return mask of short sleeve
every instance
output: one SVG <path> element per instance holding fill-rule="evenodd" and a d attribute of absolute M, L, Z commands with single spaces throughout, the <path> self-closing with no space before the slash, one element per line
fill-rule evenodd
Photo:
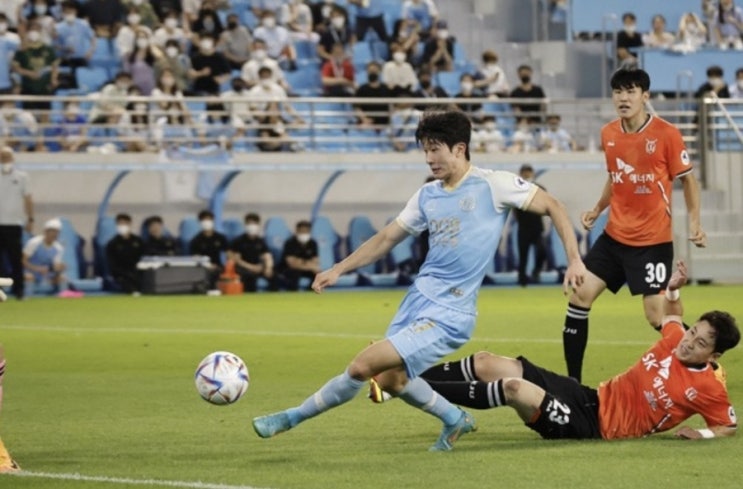
<path fill-rule="evenodd" d="M 32 191 L 31 190 L 31 184 L 30 177 L 25 172 L 22 181 L 22 189 L 24 197 L 32 196 L 31 195 Z"/>
<path fill-rule="evenodd" d="M 513 173 L 504 171 L 492 171 L 485 174 L 491 189 L 494 207 L 499 211 L 503 211 L 510 207 L 523 210 L 527 209 L 536 194 L 538 190 L 537 186 L 523 179 L 519 176 Z"/>
<path fill-rule="evenodd" d="M 38 247 L 41 241 L 38 237 L 34 237 L 27 242 L 23 248 L 23 254 L 29 257 L 33 255 Z"/>
<path fill-rule="evenodd" d="M 422 189 L 419 189 L 409 200 L 405 207 L 396 218 L 396 222 L 407 232 L 417 237 L 422 232 L 427 229 L 427 223 L 422 211 L 420 201 L 421 199 Z"/>
<path fill-rule="evenodd" d="M 677 128 L 670 126 L 668 132 L 666 140 L 666 157 L 668 162 L 670 175 L 674 178 L 677 178 L 693 171 L 691 160 L 680 132 Z"/>

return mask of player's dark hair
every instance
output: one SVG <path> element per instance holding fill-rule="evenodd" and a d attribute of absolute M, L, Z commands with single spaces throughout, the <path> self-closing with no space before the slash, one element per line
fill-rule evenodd
<path fill-rule="evenodd" d="M 647 72 L 641 69 L 620 69 L 614 73 L 610 81 L 610 85 L 613 90 L 621 89 L 640 88 L 644 93 L 650 90 L 650 78 Z"/>
<path fill-rule="evenodd" d="M 125 221 L 131 224 L 132 220 L 132 219 L 130 215 L 126 213 L 118 213 L 115 218 L 115 222 Z"/>
<path fill-rule="evenodd" d="M 464 143 L 466 147 L 465 152 L 465 157 L 468 162 L 470 159 L 470 144 L 472 124 L 468 116 L 463 112 L 459 110 L 448 110 L 434 109 L 426 111 L 422 116 L 415 133 L 416 144 L 420 144 L 427 141 L 445 144 L 451 152 L 454 145 Z"/>
<path fill-rule="evenodd" d="M 260 223 L 261 220 L 259 215 L 257 213 L 251 212 L 252 213 L 247 213 L 244 218 L 244 222 L 247 222 L 245 223 L 251 222 Z"/>
<path fill-rule="evenodd" d="M 714 352 L 721 354 L 730 349 L 735 347 L 740 341 L 740 332 L 736 323 L 735 318 L 728 313 L 723 311 L 714 310 L 703 314 L 698 321 L 707 321 L 715 331 L 715 339 Z"/>
<path fill-rule="evenodd" d="M 211 211 L 207 210 L 203 210 L 198 213 L 198 220 L 200 221 L 205 219 L 209 219 L 213 220 L 214 219 L 214 215 Z"/>
<path fill-rule="evenodd" d="M 709 77 L 722 77 L 724 76 L 724 72 L 723 68 L 717 65 L 713 65 L 713 66 L 708 67 L 706 71 L 706 75 Z"/>

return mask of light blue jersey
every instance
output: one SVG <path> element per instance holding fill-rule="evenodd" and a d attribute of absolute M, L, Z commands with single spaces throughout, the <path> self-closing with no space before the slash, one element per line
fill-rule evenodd
<path fill-rule="evenodd" d="M 427 229 L 429 233 L 429 252 L 415 282 L 415 287 L 430 300 L 445 307 L 470 314 L 475 313 L 478 292 L 489 263 L 493 261 L 510 208 L 527 209 L 538 188 L 511 172 L 487 170 L 473 167 L 455 189 L 444 189 L 440 181 L 431 182 L 423 186 L 409 201 L 407 205 L 397 218 L 398 224 L 412 234 L 417 235 Z"/>
<path fill-rule="evenodd" d="M 64 250 L 61 244 L 57 241 L 48 246 L 44 243 L 42 234 L 30 239 L 24 247 L 23 254 L 27 256 L 30 263 L 34 265 L 42 266 L 46 266 L 50 271 L 47 275 L 43 275 L 37 272 L 32 272 L 36 283 L 42 283 L 45 279 L 50 278 L 56 274 L 52 271 L 54 266 L 62 262 L 62 257 Z"/>

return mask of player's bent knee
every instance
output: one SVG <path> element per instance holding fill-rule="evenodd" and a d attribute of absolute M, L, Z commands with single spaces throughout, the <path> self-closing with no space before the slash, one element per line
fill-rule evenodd
<path fill-rule="evenodd" d="M 385 391 L 393 395 L 397 395 L 404 389 L 408 379 L 404 371 L 390 370 L 378 375 L 376 379 L 381 388 Z"/>
<path fill-rule="evenodd" d="M 509 379 L 504 379 L 502 384 L 505 396 L 507 401 L 511 401 L 517 399 L 523 383 L 521 379 L 511 378 Z"/>

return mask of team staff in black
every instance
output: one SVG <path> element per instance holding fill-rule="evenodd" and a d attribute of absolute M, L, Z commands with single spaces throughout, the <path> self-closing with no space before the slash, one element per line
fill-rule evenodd
<path fill-rule="evenodd" d="M 176 255 L 176 243 L 173 238 L 165 234 L 162 217 L 155 215 L 147 218 L 144 222 L 144 226 L 147 231 L 147 236 L 144 242 L 144 248 L 143 255 L 148 256 L 172 256 Z"/>
<path fill-rule="evenodd" d="M 140 280 L 137 265 L 143 255 L 143 240 L 131 231 L 132 218 L 129 214 L 121 213 L 116 216 L 116 225 L 117 235 L 109 241 L 106 247 L 106 254 L 109 272 L 115 284 L 124 292 L 130 294 L 140 294 Z"/>
<path fill-rule="evenodd" d="M 236 270 L 240 277 L 246 292 L 256 292 L 258 278 L 263 277 L 268 281 L 269 290 L 276 291 L 277 287 L 273 258 L 265 241 L 260 235 L 261 225 L 261 220 L 259 215 L 255 213 L 249 213 L 244 216 L 245 233 L 236 238 L 229 246 L 228 256 L 235 261 Z"/>
<path fill-rule="evenodd" d="M 22 237 L 24 224 L 27 231 L 31 233 L 34 219 L 33 204 L 29 179 L 27 173 L 16 170 L 14 166 L 14 150 L 8 146 L 0 147 L 0 264 L 4 255 L 6 255 L 11 268 L 10 275 L 14 282 L 11 290 L 17 299 L 22 299 L 24 292 L 24 277 L 22 259 Z"/>
<path fill-rule="evenodd" d="M 305 277 L 313 281 L 316 274 L 320 272 L 319 256 L 317 242 L 311 238 L 311 222 L 303 220 L 297 223 L 295 229 L 295 235 L 289 238 L 285 243 L 283 251 L 281 270 L 286 283 L 287 288 L 292 291 L 298 290 L 300 278 Z"/>
<path fill-rule="evenodd" d="M 519 255 L 518 276 L 519 285 L 524 286 L 528 285 L 529 279 L 526 273 L 527 263 L 530 249 L 533 245 L 535 252 L 535 259 L 534 268 L 531 274 L 531 281 L 538 284 L 540 274 L 546 255 L 546 249 L 543 235 L 544 233 L 544 224 L 541 215 L 518 209 L 514 209 L 515 218 L 518 224 L 517 233 L 518 253 Z M 519 174 L 522 179 L 533 183 L 535 173 L 533 167 L 528 164 L 523 164 L 520 169 Z"/>
<path fill-rule="evenodd" d="M 198 215 L 202 231 L 191 240 L 189 247 L 189 251 L 191 255 L 208 256 L 210 261 L 209 272 L 209 281 L 210 289 L 216 289 L 216 284 L 223 269 L 222 253 L 227 251 L 227 246 L 228 242 L 225 236 L 215 230 L 214 215 L 211 211 L 203 210 Z"/>

